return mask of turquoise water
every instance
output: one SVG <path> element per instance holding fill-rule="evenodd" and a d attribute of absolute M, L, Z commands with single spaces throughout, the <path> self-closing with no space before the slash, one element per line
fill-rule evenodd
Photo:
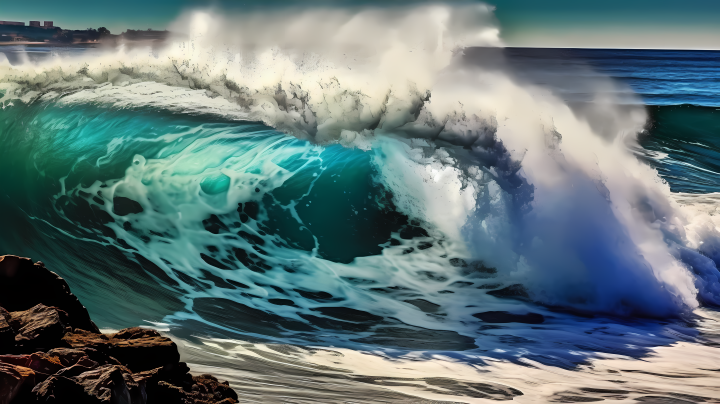
<path fill-rule="evenodd" d="M 720 191 L 720 153 L 717 140 L 720 133 L 720 112 L 717 108 L 683 104 L 670 106 L 650 107 L 651 119 L 647 135 L 641 137 L 641 144 L 645 149 L 658 154 L 649 156 L 652 163 L 669 183 L 673 191 L 702 194 Z"/>
<path fill-rule="evenodd" d="M 212 265 L 237 268 L 237 257 L 243 257 L 252 269 L 261 274 L 271 267 L 256 254 L 269 255 L 260 247 L 266 243 L 320 257 L 335 262 L 348 263 L 359 257 L 379 254 L 392 240 L 391 235 L 411 225 L 408 217 L 395 211 L 389 192 L 377 180 L 370 153 L 338 146 L 320 147 L 292 138 L 259 124 L 178 115 L 161 111 L 115 110 L 89 105 L 65 107 L 50 104 L 4 109 L 2 169 L 7 175 L 3 185 L 4 222 L 23 232 L 24 237 L 6 239 L 4 248 L 26 255 L 54 256 L 40 251 L 44 248 L 55 250 L 59 258 L 66 254 L 69 262 L 111 252 L 123 267 L 133 267 L 132 257 L 137 257 L 136 243 L 151 243 L 198 232 L 199 250 Z M 109 197 L 108 191 L 137 161 L 138 152 L 142 159 L 158 161 L 159 166 L 147 170 L 139 180 L 143 190 L 115 188 Z M 186 226 L 167 223 L 143 210 L 160 215 L 174 208 L 186 214 L 186 205 L 206 212 L 187 211 L 194 221 Z M 211 240 L 227 234 L 248 242 L 243 253 L 228 251 L 223 257 Z M 147 288 L 158 289 L 172 301 L 173 290 L 164 289 L 139 268 L 131 272 L 145 274 Z M 142 194 L 142 203 L 129 202 L 130 208 L 123 208 L 122 201 L 135 195 Z M 70 249 L 49 243 L 35 244 L 50 238 L 71 245 Z M 152 274 L 177 286 L 177 282 L 156 269 Z M 231 186 L 242 189 L 231 203 L 227 192 Z M 230 178 L 222 172 L 229 169 L 242 173 L 241 177 Z M 126 287 L 135 288 L 137 279 L 129 277 Z M 157 220 L 156 227 L 143 225 L 145 220 Z M 216 260 L 229 260 L 236 263 L 219 265 Z M 237 203 L 245 204 L 243 213 Z"/>

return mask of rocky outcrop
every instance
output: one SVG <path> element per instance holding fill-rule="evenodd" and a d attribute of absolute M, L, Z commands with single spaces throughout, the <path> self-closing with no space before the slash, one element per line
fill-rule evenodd
<path fill-rule="evenodd" d="M 10 313 L 1 307 L 0 308 L 0 347 L 9 346 L 14 345 L 15 333 L 11 326 L 10 328 L 9 322 L 11 319 Z"/>
<path fill-rule="evenodd" d="M 117 365 L 106 365 L 82 372 L 76 375 L 64 374 L 69 372 L 65 372 L 51 376 L 43 382 L 35 386 L 32 391 L 34 398 L 38 401 L 45 403 L 64 403 L 68 402 L 87 403 L 114 403 L 143 404 L 147 403 L 147 396 L 143 385 L 135 381 L 131 372 L 127 368 Z"/>
<path fill-rule="evenodd" d="M 213 402 L 219 404 L 229 404 L 234 403 L 238 400 L 238 396 L 229 386 L 228 382 L 220 382 L 211 375 L 192 376 L 188 373 L 189 369 L 183 362 L 177 365 L 168 366 L 136 374 L 135 381 L 144 382 L 148 398 L 147 404 L 178 403 L 198 403 Z"/>
<path fill-rule="evenodd" d="M 0 404 L 50 403 L 167 404 L 231 404 L 237 402 L 238 397 L 227 382 L 221 382 L 210 375 L 192 376 L 188 366 L 182 362 L 175 342 L 154 330 L 135 327 L 104 335 L 91 320 L 86 309 L 71 292 L 66 282 L 59 276 L 47 270 L 42 263 L 32 263 L 29 259 L 12 256 L 0 256 Z"/>
<path fill-rule="evenodd" d="M 65 334 L 63 340 L 73 348 L 92 348 L 107 354 L 134 371 L 143 371 L 179 362 L 179 354 L 176 344 L 168 338 L 162 337 L 157 331 L 135 327 L 123 330 L 115 334 L 108 334 L 92 333 L 82 330 Z"/>
<path fill-rule="evenodd" d="M 95 332 L 100 331 L 92 321 L 86 309 L 71 291 L 65 280 L 56 274 L 46 269 L 42 262 L 33 263 L 29 258 L 23 258 L 11 255 L 0 256 L 0 306 L 10 312 L 29 310 L 40 303 L 48 307 L 56 307 L 62 309 L 67 315 L 66 321 L 68 325 L 74 328 Z"/>
<path fill-rule="evenodd" d="M 68 316 L 67 313 L 54 307 L 48 307 L 42 304 L 39 304 L 27 310 L 10 313 L 9 325 L 15 332 L 14 341 L 18 348 L 26 351 L 41 350 L 44 348 L 51 348 L 59 346 L 64 335 L 70 329 L 66 325 Z"/>

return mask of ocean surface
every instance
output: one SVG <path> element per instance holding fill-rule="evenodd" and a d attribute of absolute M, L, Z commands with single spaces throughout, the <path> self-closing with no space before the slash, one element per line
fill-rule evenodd
<path fill-rule="evenodd" d="M 566 100 L 578 97 L 573 91 L 583 87 L 576 82 L 586 82 L 609 77 L 627 86 L 633 95 L 640 95 L 640 103 L 647 106 L 649 118 L 646 130 L 640 137 L 640 144 L 647 154 L 652 164 L 669 184 L 672 191 L 699 194 L 718 192 L 718 156 L 717 151 L 718 115 L 720 108 L 720 51 L 672 50 L 530 49 L 512 48 L 505 51 L 510 64 L 538 83 L 546 84 L 560 92 Z M 613 89 L 617 92 L 626 92 L 626 89 Z M 630 104 L 638 100 L 627 100 Z"/>
<path fill-rule="evenodd" d="M 225 47 L 210 50 L 188 41 L 161 50 L 0 46 L 0 132 L 0 253 L 32 257 L 64 276 L 101 328 L 155 327 L 177 338 L 188 361 L 231 380 L 245 402 L 452 402 L 519 401 L 718 402 L 717 373 L 720 237 L 714 222 L 720 188 L 720 51 L 469 48 L 435 71 L 435 81 L 417 73 L 412 85 L 396 84 L 408 78 L 369 59 L 356 66 L 336 55 L 333 64 L 306 55 L 297 60 L 277 52 L 247 62 Z"/>

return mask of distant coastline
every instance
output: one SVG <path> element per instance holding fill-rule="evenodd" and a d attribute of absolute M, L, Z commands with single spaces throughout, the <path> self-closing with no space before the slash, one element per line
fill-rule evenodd
<path fill-rule="evenodd" d="M 0 45 L 43 45 L 58 46 L 80 44 L 117 44 L 127 42 L 163 42 L 170 36 L 170 32 L 166 30 L 136 30 L 128 29 L 120 34 L 114 34 L 104 27 L 96 28 L 89 28 L 82 30 L 70 30 L 55 26 L 53 21 L 44 21 L 42 26 L 39 21 L 30 21 L 28 26 L 24 22 L 0 20 Z"/>
<path fill-rule="evenodd" d="M 101 44 L 104 42 L 80 42 L 70 43 L 48 42 L 27 42 L 15 41 L 13 42 L 0 42 L 0 46 L 16 46 L 20 45 L 31 46 L 37 45 L 38 46 L 63 46 L 84 45 L 94 45 Z"/>

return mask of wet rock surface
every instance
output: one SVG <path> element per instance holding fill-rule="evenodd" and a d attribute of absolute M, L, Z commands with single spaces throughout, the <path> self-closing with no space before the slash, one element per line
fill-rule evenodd
<path fill-rule="evenodd" d="M 42 262 L 33 263 L 30 259 L 10 255 L 0 256 L 0 306 L 9 312 L 22 311 L 30 309 L 39 304 L 51 307 L 56 307 L 67 313 L 67 325 L 72 327 L 94 332 L 100 331 L 92 321 L 86 309 L 71 291 L 64 279 L 47 269 Z"/>
<path fill-rule="evenodd" d="M 123 330 L 115 334 L 108 334 L 92 333 L 80 330 L 76 332 L 69 332 L 63 337 L 63 341 L 73 348 L 77 349 L 86 348 L 91 348 L 105 353 L 134 371 L 142 371 L 175 363 L 180 359 L 176 344 L 169 339 L 161 336 L 157 331 L 135 327 Z"/>
<path fill-rule="evenodd" d="M 7 255 L 0 257 L 0 404 L 50 403 L 197 404 L 235 404 L 239 398 L 226 381 L 222 382 L 208 374 L 193 377 L 188 366 L 182 362 L 176 344 L 156 331 L 137 327 L 125 329 L 113 334 L 103 334 L 91 320 L 86 309 L 71 292 L 66 282 L 56 274 L 46 269 L 42 263 L 33 263 L 30 259 Z"/>

